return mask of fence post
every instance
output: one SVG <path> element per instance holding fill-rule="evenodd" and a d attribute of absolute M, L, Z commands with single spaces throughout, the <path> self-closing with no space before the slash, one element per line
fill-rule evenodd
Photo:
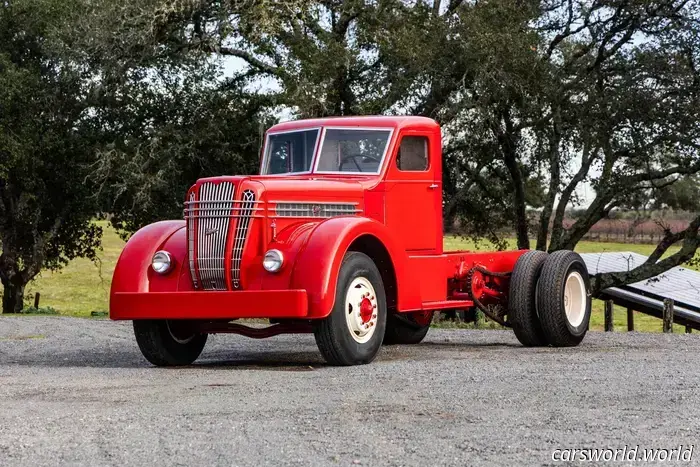
<path fill-rule="evenodd" d="M 40 292 L 36 292 L 35 294 L 34 301 L 34 308 L 37 309 L 39 308 L 40 298 Z"/>
<path fill-rule="evenodd" d="M 613 307 L 614 305 L 613 300 L 606 300 L 605 303 L 605 332 L 613 332 Z"/>
<path fill-rule="evenodd" d="M 663 333 L 672 333 L 673 331 L 674 300 L 670 299 L 664 299 L 663 316 Z"/>
<path fill-rule="evenodd" d="M 634 331 L 634 312 L 632 308 L 627 308 L 627 328 L 628 332 L 630 331 Z"/>

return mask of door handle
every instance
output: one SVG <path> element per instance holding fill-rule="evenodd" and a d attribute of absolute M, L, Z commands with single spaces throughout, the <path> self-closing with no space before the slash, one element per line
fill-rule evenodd
<path fill-rule="evenodd" d="M 429 189 L 435 189 L 439 187 L 439 185 L 434 183 L 428 186 Z"/>

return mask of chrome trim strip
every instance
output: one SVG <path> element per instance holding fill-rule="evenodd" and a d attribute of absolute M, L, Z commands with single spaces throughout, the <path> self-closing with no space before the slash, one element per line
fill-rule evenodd
<path fill-rule="evenodd" d="M 195 269 L 194 248 L 195 247 L 194 243 L 195 221 L 195 217 L 186 217 L 187 230 L 188 254 L 189 265 L 191 277 L 195 290 L 199 286 Z M 191 191 L 189 199 L 191 200 L 188 202 L 195 202 L 195 192 Z"/>
<path fill-rule="evenodd" d="M 242 212 L 239 220 L 235 228 L 235 234 L 232 253 L 231 274 L 232 287 L 236 289 L 240 288 L 240 277 L 242 258 L 252 215 L 255 198 L 255 193 L 251 190 L 244 190 L 241 197 L 244 203 L 242 206 Z M 251 207 L 246 209 L 246 205 Z"/>
<path fill-rule="evenodd" d="M 348 203 L 288 203 L 277 203 L 275 207 L 275 213 L 277 217 L 292 218 L 298 217 L 313 218 L 328 218 L 345 215 L 353 215 L 363 211 L 356 209 L 356 205 Z"/>
<path fill-rule="evenodd" d="M 199 200 L 197 201 L 189 201 L 185 202 L 185 205 L 200 204 L 229 204 L 244 203 L 244 201 L 240 200 L 235 200 L 213 201 Z M 251 203 L 256 204 L 261 204 L 265 202 L 263 201 L 254 201 Z"/>
<path fill-rule="evenodd" d="M 305 203 L 318 204 L 324 205 L 325 204 L 350 204 L 356 206 L 360 204 L 359 202 L 354 202 L 344 201 L 340 202 L 334 201 L 318 201 L 308 200 L 304 201 L 298 200 L 280 200 L 276 201 L 268 201 L 268 203 L 272 203 L 276 204 L 283 203 L 296 203 L 301 204 Z"/>

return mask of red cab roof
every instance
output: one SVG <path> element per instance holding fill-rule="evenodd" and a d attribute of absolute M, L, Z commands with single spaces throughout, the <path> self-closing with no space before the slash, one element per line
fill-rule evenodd
<path fill-rule="evenodd" d="M 268 131 L 273 132 L 286 131 L 327 126 L 333 127 L 337 126 L 346 127 L 371 127 L 400 129 L 409 127 L 413 128 L 428 129 L 434 129 L 438 128 L 438 124 L 430 118 L 417 116 L 353 116 L 351 117 L 332 117 L 313 119 L 309 119 L 283 122 L 273 126 Z"/>

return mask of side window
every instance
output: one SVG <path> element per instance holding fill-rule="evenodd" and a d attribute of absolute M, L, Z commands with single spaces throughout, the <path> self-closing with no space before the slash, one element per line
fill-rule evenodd
<path fill-rule="evenodd" d="M 398 169 L 402 171 L 426 171 L 429 165 L 428 152 L 428 138 L 424 136 L 404 136 L 401 141 L 399 151 L 397 155 L 396 162 Z"/>

